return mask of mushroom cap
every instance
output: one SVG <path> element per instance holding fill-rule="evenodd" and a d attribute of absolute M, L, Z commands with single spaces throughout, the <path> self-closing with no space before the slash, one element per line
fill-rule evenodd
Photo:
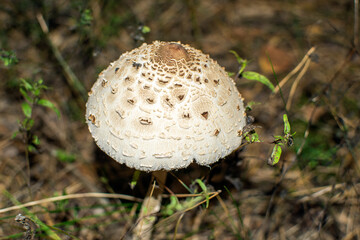
<path fill-rule="evenodd" d="M 151 44 L 146 44 L 123 54 L 105 70 L 101 72 L 90 92 L 86 107 L 86 119 L 89 129 L 99 148 L 120 163 L 124 163 L 129 167 L 144 171 L 168 170 L 184 168 L 194 161 L 201 165 L 209 165 L 228 155 L 242 143 L 242 130 L 246 123 L 243 100 L 233 81 L 218 63 L 200 51 L 179 42 L 164 42 L 156 41 Z"/>

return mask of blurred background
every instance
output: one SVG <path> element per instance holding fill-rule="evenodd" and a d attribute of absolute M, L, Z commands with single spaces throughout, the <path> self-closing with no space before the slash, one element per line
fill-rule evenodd
<path fill-rule="evenodd" d="M 40 239 L 53 239 L 45 226 L 51 226 L 52 231 L 63 239 L 127 239 L 136 220 L 141 201 L 145 196 L 151 175 L 144 172 L 133 190 L 130 184 L 134 171 L 113 161 L 97 148 L 88 130 L 84 117 L 87 94 L 100 72 L 123 53 L 153 40 L 176 41 L 188 44 L 208 54 L 231 74 L 247 104 L 252 105 L 248 113 L 255 118 L 253 125 L 262 142 L 249 144 L 209 168 L 193 165 L 168 177 L 166 195 L 190 193 L 182 185 L 179 179 L 193 190 L 200 187 L 191 183 L 196 179 L 201 179 L 211 191 L 222 190 L 219 195 L 211 199 L 208 209 L 204 204 L 187 211 L 183 208 L 174 212 L 160 211 L 158 224 L 153 229 L 153 239 L 360 239 L 360 170 L 359 166 L 360 146 L 360 78 L 358 0 L 291 0 L 255 1 L 235 0 L 143 0 L 139 1 L 121 0 L 96 1 L 66 0 L 1 0 L 0 10 L 0 191 L 0 239 L 23 239 L 24 225 L 13 220 L 20 213 L 34 221 L 35 216 L 42 222 Z M 98 197 L 94 198 L 77 197 L 5 212 L 1 210 L 22 203 L 54 197 L 89 192 L 126 194 L 130 199 Z M 284 145 L 280 162 L 274 166 L 267 164 L 274 145 L 275 136 L 284 135 L 283 116 L 286 112 L 289 118 L 294 144 Z M 275 86 L 281 82 L 281 91 L 273 91 L 261 83 L 236 76 L 240 66 L 231 50 L 236 51 L 240 57 L 249 61 L 246 70 L 264 74 Z M 170 199 L 164 195 L 162 210 L 169 209 Z M 184 206 L 194 198 L 178 198 Z"/>

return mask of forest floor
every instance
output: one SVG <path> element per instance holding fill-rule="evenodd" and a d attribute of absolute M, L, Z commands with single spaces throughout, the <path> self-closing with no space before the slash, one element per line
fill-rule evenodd
<path fill-rule="evenodd" d="M 1 53 L 0 80 L 0 239 L 23 239 L 27 226 L 29 239 L 129 239 L 151 177 L 150 173 L 142 173 L 134 189 L 130 185 L 134 170 L 117 163 L 96 147 L 85 122 L 85 105 L 87 94 L 100 72 L 123 53 L 141 45 L 157 40 L 181 41 L 207 53 L 229 72 L 236 73 L 240 67 L 230 50 L 236 51 L 242 58 L 250 60 L 246 69 L 265 75 L 275 85 L 281 83 L 281 91 L 273 92 L 261 83 L 233 76 L 239 91 L 252 109 L 248 114 L 255 118 L 254 127 L 262 142 L 249 144 L 209 167 L 193 165 L 186 169 L 174 171 L 168 177 L 161 210 L 153 230 L 153 239 L 360 239 L 360 77 L 358 0 L 274 1 L 215 0 L 79 1 L 51 1 L 3 0 L 0 7 L 0 49 Z M 275 137 L 284 133 L 283 113 L 288 115 L 293 135 L 293 146 L 284 146 L 280 162 L 273 166 L 267 163 L 274 145 Z M 30 100 L 45 99 L 39 104 L 26 104 L 26 93 Z M 180 202 L 172 209 L 171 196 L 177 196 Z M 39 79 L 43 79 L 38 92 L 32 91 Z M 205 190 L 194 180 L 199 179 L 207 186 Z M 33 206 L 21 206 L 29 201 Z M 192 192 L 201 193 L 198 198 Z M 58 196 L 63 199 L 49 199 Z"/>

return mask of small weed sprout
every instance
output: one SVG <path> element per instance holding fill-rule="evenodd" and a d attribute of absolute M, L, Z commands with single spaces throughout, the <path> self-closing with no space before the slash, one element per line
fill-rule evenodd
<path fill-rule="evenodd" d="M 270 80 L 263 75 L 252 71 L 244 71 L 249 61 L 242 58 L 236 52 L 232 50 L 228 51 L 233 54 L 236 57 L 237 61 L 240 65 L 239 69 L 236 75 L 236 77 L 241 78 L 241 77 L 245 78 L 249 80 L 257 81 L 265 85 L 266 85 L 273 93 L 275 88 L 274 86 L 270 81 Z"/>
<path fill-rule="evenodd" d="M 43 80 L 41 79 L 34 81 L 24 79 L 20 79 L 20 83 L 19 90 L 24 99 L 23 103 L 21 105 L 22 111 L 25 117 L 23 121 L 19 122 L 19 126 L 20 124 L 19 130 L 14 133 L 12 137 L 15 138 L 18 133 L 23 133 L 24 139 L 27 146 L 27 151 L 34 152 L 40 143 L 39 139 L 37 135 L 33 134 L 32 130 L 35 121 L 33 117 L 33 111 L 34 107 L 39 106 L 43 106 L 52 109 L 56 113 L 59 118 L 61 113 L 59 111 L 52 102 L 46 99 L 41 98 L 42 92 L 48 88 L 43 82 Z"/>
<path fill-rule="evenodd" d="M 283 114 L 284 130 L 284 136 L 274 136 L 275 140 L 271 143 L 275 144 L 273 148 L 272 152 L 268 160 L 268 164 L 274 166 L 279 162 L 281 155 L 282 151 L 282 147 L 286 145 L 286 146 L 291 147 L 293 144 L 293 137 L 295 133 L 291 133 L 290 128 L 291 130 L 290 124 L 288 120 L 287 114 Z M 249 80 L 257 81 L 265 85 L 274 93 L 275 88 L 268 78 L 258 73 L 250 71 L 245 71 L 248 61 L 240 57 L 234 50 L 229 51 L 236 57 L 237 61 L 240 65 L 238 72 L 235 77 L 243 77 Z M 249 123 L 244 129 L 242 134 L 248 143 L 262 142 L 259 137 L 255 130 L 256 127 L 251 124 L 253 123 Z M 247 111 L 251 111 L 252 106 L 255 102 L 250 102 L 246 108 Z M 234 75 L 233 73 L 228 75 Z"/>
<path fill-rule="evenodd" d="M 91 10 L 86 8 L 81 10 L 79 18 L 78 18 L 76 23 L 76 27 L 80 34 L 80 41 L 84 41 L 90 37 L 91 37 L 91 29 L 93 18 Z"/>
<path fill-rule="evenodd" d="M 14 65 L 18 62 L 18 60 L 15 53 L 12 50 L 8 51 L 5 50 L 0 48 L 0 59 L 6 67 Z"/>
<path fill-rule="evenodd" d="M 91 26 L 93 19 L 92 14 L 90 9 L 84 9 L 81 14 L 80 19 L 78 23 L 79 27 L 82 27 Z"/>
<path fill-rule="evenodd" d="M 169 216 L 173 215 L 177 212 L 185 211 L 189 210 L 202 203 L 205 203 L 205 207 L 208 208 L 209 206 L 210 199 L 214 194 L 204 182 L 200 179 L 196 179 L 192 184 L 191 188 L 195 188 L 195 184 L 199 186 L 201 190 L 198 194 L 198 190 L 193 190 L 189 188 L 186 185 L 186 189 L 194 196 L 189 197 L 182 201 L 179 201 L 179 200 L 176 195 L 171 195 L 170 198 L 170 203 L 163 208 L 162 212 L 163 214 Z"/>
<path fill-rule="evenodd" d="M 21 132 L 23 140 L 26 145 L 25 152 L 25 157 L 27 165 L 27 185 L 31 196 L 32 195 L 30 185 L 30 161 L 29 152 L 36 152 L 40 144 L 39 137 L 33 133 L 33 128 L 35 121 L 33 115 L 33 111 L 36 106 L 43 106 L 52 109 L 60 118 L 60 113 L 59 111 L 52 102 L 48 100 L 41 97 L 44 90 L 49 88 L 44 84 L 42 79 L 35 81 L 28 80 L 24 79 L 20 79 L 19 90 L 24 99 L 21 105 L 22 111 L 25 117 L 22 121 L 18 121 L 19 125 L 19 130 L 13 133 L 12 138 L 15 138 Z"/>
<path fill-rule="evenodd" d="M 274 165 L 278 163 L 280 159 L 282 151 L 282 147 L 285 146 L 291 147 L 293 144 L 293 137 L 296 133 L 291 133 L 291 129 L 290 124 L 288 120 L 287 114 L 283 114 L 284 130 L 284 135 L 282 136 L 277 136 L 273 137 L 276 139 L 271 143 L 275 144 L 273 148 L 272 152 L 268 160 L 268 164 L 270 165 Z"/>
<path fill-rule="evenodd" d="M 151 32 L 151 30 L 149 26 L 144 25 L 140 23 L 136 28 L 134 28 L 131 34 L 131 35 L 135 42 L 140 43 L 141 43 L 145 42 L 145 38 L 147 34 Z"/>

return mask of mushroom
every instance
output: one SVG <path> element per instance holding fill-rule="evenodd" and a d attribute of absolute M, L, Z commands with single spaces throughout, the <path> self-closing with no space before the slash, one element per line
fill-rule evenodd
<path fill-rule="evenodd" d="M 128 167 L 147 172 L 154 171 L 167 171 L 176 169 L 185 168 L 194 161 L 201 165 L 209 165 L 228 155 L 240 145 L 242 140 L 242 130 L 246 124 L 246 119 L 243 100 L 233 81 L 218 63 L 200 51 L 179 42 L 168 42 L 156 41 L 151 44 L 144 44 L 137 48 L 123 54 L 105 70 L 101 72 L 90 92 L 86 107 L 86 118 L 89 129 L 99 148 L 120 163 L 125 163 Z"/>

